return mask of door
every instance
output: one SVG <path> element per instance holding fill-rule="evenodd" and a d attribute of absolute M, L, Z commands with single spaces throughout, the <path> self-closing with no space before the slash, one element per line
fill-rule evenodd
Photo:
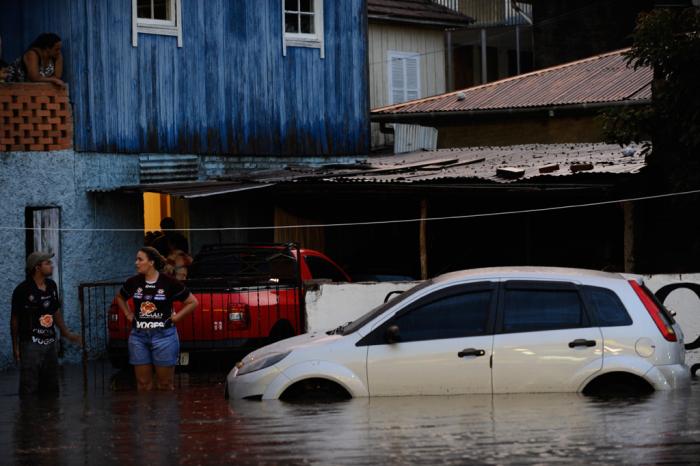
<path fill-rule="evenodd" d="M 400 310 L 391 318 L 381 324 L 357 344 L 368 346 L 367 369 L 370 396 L 409 395 L 442 395 L 472 393 L 491 393 L 491 378 L 490 359 L 493 339 L 492 332 L 495 303 L 495 286 L 489 283 L 455 287 L 437 291 Z"/>
<path fill-rule="evenodd" d="M 593 327 L 583 302 L 579 288 L 574 283 L 506 282 L 502 288 L 502 295 L 493 347 L 493 393 L 544 392 L 566 392 L 577 391 L 584 380 L 602 369 L 602 335 L 598 327 Z"/>

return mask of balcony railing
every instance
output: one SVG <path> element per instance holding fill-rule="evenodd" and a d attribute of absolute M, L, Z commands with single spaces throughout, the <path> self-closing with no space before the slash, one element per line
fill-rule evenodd
<path fill-rule="evenodd" d="M 53 151 L 73 148 L 73 121 L 69 98 L 68 90 L 59 88 L 52 84 L 44 83 L 0 83 L 0 152 L 15 151 Z"/>
<path fill-rule="evenodd" d="M 532 19 L 532 5 L 530 2 L 511 0 L 432 0 L 433 2 L 447 7 L 453 10 L 471 17 L 475 20 L 471 27 L 529 25 L 528 18 Z"/>

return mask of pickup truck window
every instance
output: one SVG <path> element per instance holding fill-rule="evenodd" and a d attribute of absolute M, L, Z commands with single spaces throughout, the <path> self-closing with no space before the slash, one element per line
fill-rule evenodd
<path fill-rule="evenodd" d="M 339 269 L 329 262 L 322 258 L 317 256 L 305 255 L 304 259 L 311 273 L 312 279 L 328 279 L 334 282 L 346 282 L 347 280 L 343 273 Z"/>

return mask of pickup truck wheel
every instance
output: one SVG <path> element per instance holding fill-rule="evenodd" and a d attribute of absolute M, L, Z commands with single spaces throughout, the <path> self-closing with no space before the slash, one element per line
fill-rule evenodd
<path fill-rule="evenodd" d="M 319 378 L 312 378 L 297 382 L 286 389 L 280 397 L 280 400 L 292 403 L 328 403 L 342 401 L 352 398 L 349 392 L 343 387 L 337 383 L 330 380 Z"/>
<path fill-rule="evenodd" d="M 295 335 L 294 330 L 290 322 L 286 320 L 280 320 L 274 325 L 270 331 L 269 338 L 269 343 L 273 343 L 284 339 L 292 337 Z"/>

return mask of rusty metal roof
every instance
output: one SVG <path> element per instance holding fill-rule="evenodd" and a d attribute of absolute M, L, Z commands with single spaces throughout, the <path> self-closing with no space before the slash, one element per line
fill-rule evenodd
<path fill-rule="evenodd" d="M 444 27 L 464 27 L 474 21 L 471 17 L 464 15 L 442 5 L 437 4 L 429 0 L 368 0 L 368 17 L 370 21 L 374 21 L 408 23 L 424 25 L 432 25 Z"/>
<path fill-rule="evenodd" d="M 431 113 L 439 112 L 480 111 L 506 111 L 515 109 L 560 106 L 580 106 L 588 104 L 620 103 L 624 102 L 643 103 L 651 100 L 652 69 L 644 67 L 636 69 L 628 66 L 623 53 L 630 49 L 623 49 L 509 78 L 462 90 L 375 109 L 371 112 L 373 116 Z"/>
<path fill-rule="evenodd" d="M 494 147 L 476 147 L 417 152 L 370 159 L 371 169 L 358 173 L 330 174 L 322 179 L 327 182 L 364 183 L 410 183 L 475 180 L 502 183 L 512 183 L 519 180 L 528 180 L 591 174 L 636 174 L 646 165 L 639 146 L 624 148 L 614 144 L 593 143 L 588 144 L 547 144 Z"/>

